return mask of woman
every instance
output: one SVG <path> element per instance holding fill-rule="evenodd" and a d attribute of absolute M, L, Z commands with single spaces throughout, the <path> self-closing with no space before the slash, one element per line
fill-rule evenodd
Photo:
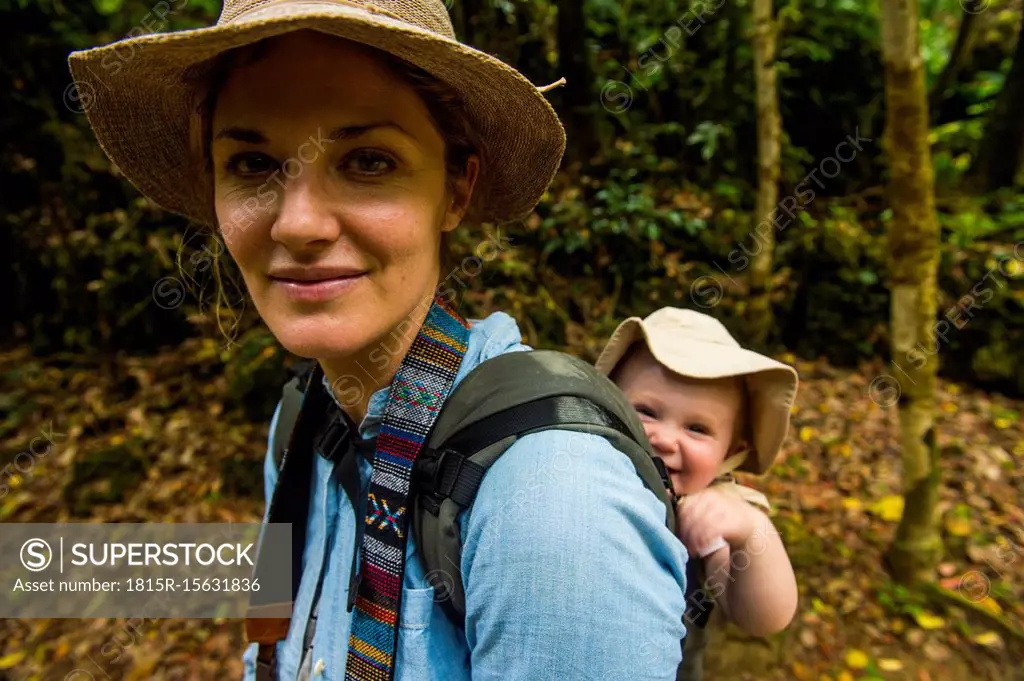
<path fill-rule="evenodd" d="M 445 7 L 439 0 L 228 0 L 216 27 L 133 39 L 70 56 L 78 86 L 96 95 L 87 112 L 101 145 L 128 178 L 156 203 L 220 231 L 260 314 L 286 350 L 317 361 L 326 385 L 362 438 L 430 427 L 430 408 L 402 421 L 393 415 L 418 406 L 391 383 L 427 387 L 440 401 L 475 365 L 503 353 L 526 350 L 515 322 L 503 312 L 469 324 L 443 304 L 443 235 L 481 221 L 498 223 L 520 219 L 534 208 L 555 172 L 564 148 L 564 130 L 540 91 L 508 65 L 456 41 Z M 367 498 L 399 500 L 409 472 L 395 463 L 393 436 L 377 438 L 373 459 L 361 461 L 357 511 L 327 459 L 316 457 L 299 590 L 286 637 L 261 673 L 287 680 L 302 676 L 356 679 L 674 679 L 683 631 L 685 550 L 664 525 L 664 507 L 631 470 L 628 459 L 601 437 L 551 430 L 522 437 L 493 465 L 462 521 L 466 622 L 461 630 L 442 614 L 410 533 L 363 537 L 355 555 L 356 532 Z M 374 556 L 406 556 L 394 569 L 402 592 L 387 594 L 389 581 L 357 578 L 380 570 Z M 269 454 L 264 468 L 268 500 L 279 474 Z M 246 678 L 256 678 L 256 646 L 246 650 Z M 401 607 L 386 624 L 379 614 L 397 602 Z M 552 467 L 553 453 L 571 452 Z"/>

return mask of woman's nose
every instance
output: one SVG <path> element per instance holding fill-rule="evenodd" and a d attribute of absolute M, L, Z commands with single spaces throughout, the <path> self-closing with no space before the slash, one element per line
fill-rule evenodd
<path fill-rule="evenodd" d="M 312 169 L 305 168 L 307 177 L 298 177 L 285 183 L 283 188 L 277 191 L 282 194 L 278 203 L 279 208 L 271 232 L 271 237 L 284 245 L 290 250 L 297 251 L 334 242 L 339 238 L 341 231 L 337 216 L 332 209 L 332 201 L 318 181 L 312 176 Z"/>

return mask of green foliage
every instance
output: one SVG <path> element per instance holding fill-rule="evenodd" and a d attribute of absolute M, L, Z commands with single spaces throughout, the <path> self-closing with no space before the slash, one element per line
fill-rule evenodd
<path fill-rule="evenodd" d="M 104 0 L 67 10 L 60 1 L 0 6 L 0 19 L 10 31 L 2 48 L 4 72 L 11 77 L 12 87 L 0 89 L 0 107 L 5 113 L 0 125 L 4 138 L 12 142 L 0 150 L 0 171 L 5 191 L 0 244 L 13 265 L 0 274 L 0 281 L 14 302 L 14 314 L 6 317 L 6 338 L 30 341 L 38 351 L 128 348 L 146 350 L 178 342 L 194 332 L 182 313 L 189 305 L 161 309 L 153 290 L 162 279 L 177 276 L 173 262 L 174 247 L 185 222 L 158 211 L 129 187 L 100 151 L 81 111 L 82 103 L 71 86 L 66 61 L 69 51 L 116 39 L 145 24 L 158 28 L 151 3 L 129 0 L 114 3 Z M 165 27 L 175 28 L 210 22 L 212 1 L 193 2 L 166 16 Z"/>
<path fill-rule="evenodd" d="M 613 318 L 646 313 L 664 304 L 698 308 L 711 301 L 694 296 L 694 285 L 713 283 L 720 289 L 708 311 L 740 330 L 745 316 L 749 258 L 759 249 L 750 215 L 734 208 L 745 189 L 724 179 L 707 192 L 691 186 L 673 187 L 652 168 L 645 172 L 614 169 L 599 183 L 591 177 L 555 194 L 536 231 L 517 243 L 516 262 L 541 262 L 543 269 L 568 277 L 598 277 L 588 295 L 618 295 Z M 861 211 L 840 200 L 817 199 L 776 232 L 774 295 L 776 324 L 772 341 L 805 356 L 826 356 L 835 363 L 848 364 L 889 354 L 888 250 L 884 233 L 889 211 Z M 978 202 L 960 201 L 941 211 L 944 244 L 940 264 L 940 320 L 956 317 L 955 306 L 974 291 L 974 307 L 941 342 L 942 372 L 966 380 L 977 377 L 1015 392 L 1024 388 L 1024 334 L 1024 263 L 1007 263 L 1013 244 L 1024 238 L 1021 216 L 1022 197 L 1006 196 L 995 202 L 994 213 Z M 556 315 L 545 321 L 540 339 L 560 338 L 565 319 Z M 581 316 L 570 319 L 594 331 L 604 318 L 588 318 L 581 308 Z M 555 302 L 578 299 L 578 294 L 555 295 Z M 526 286 L 525 282 L 507 279 L 505 286 Z M 998 267 L 1017 273 L 1016 277 L 1001 276 Z"/>
<path fill-rule="evenodd" d="M 265 327 L 257 327 L 244 334 L 237 342 L 238 348 L 230 354 L 225 372 L 228 380 L 227 396 L 230 406 L 240 408 L 244 417 L 254 422 L 267 421 L 272 416 L 280 395 L 278 388 L 285 373 L 285 357 L 275 339 Z"/>
<path fill-rule="evenodd" d="M 572 345 L 572 324 L 599 330 L 621 316 L 668 303 L 690 306 L 692 282 L 707 276 L 721 283 L 723 297 L 712 313 L 739 322 L 746 312 L 746 251 L 758 247 L 751 231 L 764 217 L 753 216 L 757 152 L 749 2 L 727 2 L 699 17 L 694 3 L 671 0 L 645 3 L 586 0 L 584 25 L 593 80 L 590 108 L 601 145 L 581 168 L 566 168 L 523 229 L 513 231 L 517 253 L 490 264 L 472 287 L 485 299 L 531 319 L 535 343 Z M 185 224 L 141 199 L 100 152 L 71 92 L 67 52 L 118 39 L 147 26 L 164 30 L 208 25 L 221 9 L 218 0 L 193 0 L 154 25 L 153 4 L 139 0 L 91 0 L 70 11 L 63 0 L 0 0 L 0 16 L 11 38 L 0 49 L 9 87 L 0 89 L 4 146 L 0 153 L 4 192 L 0 246 L 13 265 L 0 273 L 14 307 L 4 336 L 44 352 L 91 349 L 145 351 L 176 344 L 199 331 L 219 334 L 210 316 L 215 261 L 224 259 L 222 245 L 204 244 Z M 884 106 L 877 0 L 789 0 L 777 3 L 780 102 L 783 124 L 780 196 L 786 196 L 855 129 L 878 145 L 846 165 L 777 237 L 774 341 L 799 351 L 850 362 L 887 351 L 888 304 L 883 206 L 855 198 L 885 184 L 884 164 L 879 163 Z M 1009 65 L 1013 36 L 1003 12 L 955 83 L 931 138 L 944 242 L 941 281 L 946 309 L 973 288 L 1001 244 L 1023 239 L 1024 207 L 1012 192 L 982 202 L 956 198 Z M 943 347 L 946 371 L 967 370 L 1020 386 L 1020 280 L 994 290 L 981 311 Z M 487 20 L 475 23 L 475 42 L 515 63 L 537 82 L 557 79 L 556 3 L 546 0 L 515 3 L 495 0 L 480 3 Z M 256 396 L 278 367 L 268 339 L 244 333 L 229 361 L 234 408 L 256 415 L 268 409 Z M 957 0 L 922 0 L 921 47 L 930 82 L 942 72 L 963 13 Z M 618 114 L 602 107 L 601 90 L 612 79 L 629 86 L 633 100 Z M 229 287 L 229 303 L 240 302 L 238 287 Z M 561 90 L 550 93 L 557 108 Z"/>
<path fill-rule="evenodd" d="M 713 157 L 718 146 L 718 138 L 724 134 L 728 134 L 728 129 L 724 125 L 707 121 L 703 121 L 696 126 L 694 131 L 687 139 L 687 143 L 693 145 L 699 145 L 701 149 L 701 158 L 706 161 Z"/>
<path fill-rule="evenodd" d="M 124 4 L 124 0 L 93 0 L 93 5 L 100 14 L 109 16 L 121 10 Z"/>
<path fill-rule="evenodd" d="M 915 616 L 921 614 L 928 606 L 928 599 L 923 593 L 910 589 L 903 585 L 888 581 L 883 583 L 877 594 L 878 601 L 891 616 Z"/>

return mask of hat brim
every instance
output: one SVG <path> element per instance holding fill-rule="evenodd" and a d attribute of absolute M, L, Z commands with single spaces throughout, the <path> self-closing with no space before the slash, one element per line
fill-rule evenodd
<path fill-rule="evenodd" d="M 752 418 L 753 452 L 737 470 L 759 474 L 768 470 L 776 458 L 788 431 L 791 410 L 798 386 L 798 375 L 792 367 L 741 347 L 689 339 L 675 339 L 670 343 L 659 340 L 649 333 L 641 317 L 629 317 L 617 327 L 595 364 L 596 369 L 609 376 L 635 341 L 643 340 L 653 357 L 666 368 L 682 376 L 698 379 L 715 379 L 736 376 L 743 377 L 749 400 L 749 412 Z"/>
<path fill-rule="evenodd" d="M 206 162 L 200 106 L 206 94 L 201 76 L 204 66 L 221 53 L 291 31 L 311 29 L 381 49 L 429 72 L 457 92 L 465 102 L 470 123 L 484 145 L 485 171 L 478 182 L 474 199 L 476 213 L 486 222 L 505 222 L 523 218 L 535 207 L 557 171 L 565 146 L 565 132 L 556 114 L 541 92 L 517 71 L 492 56 L 451 39 L 392 18 L 345 4 L 291 2 L 258 9 L 229 23 L 201 29 L 146 35 L 69 55 L 69 63 L 81 104 L 102 148 L 130 182 L 158 205 L 204 224 L 215 224 L 212 175 Z"/>

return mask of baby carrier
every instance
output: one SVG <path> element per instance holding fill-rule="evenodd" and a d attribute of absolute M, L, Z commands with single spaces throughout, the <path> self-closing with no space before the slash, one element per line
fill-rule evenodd
<path fill-rule="evenodd" d="M 411 521 L 416 541 L 444 611 L 461 628 L 465 622 L 465 593 L 460 573 L 449 566 L 461 564 L 459 513 L 471 505 L 488 468 L 521 436 L 548 429 L 572 430 L 602 436 L 629 458 L 638 476 L 665 506 L 665 523 L 675 532 L 674 496 L 664 463 L 654 455 L 637 415 L 616 386 L 590 364 L 561 352 L 539 350 L 503 354 L 478 365 L 455 387 L 443 407 L 426 445 L 414 465 L 412 483 L 415 496 Z M 338 408 L 322 384 L 322 372 L 310 362 L 285 385 L 274 438 L 279 475 L 267 521 L 292 523 L 292 602 L 298 593 L 314 450 L 337 461 L 343 486 L 353 502 L 358 494 L 357 450 L 366 451 L 373 443 L 360 441 L 354 426 Z M 254 605 L 247 621 L 248 640 L 260 642 L 258 678 L 274 678 L 274 644 L 287 635 L 289 619 L 265 617 L 272 604 Z M 705 627 L 712 605 L 702 594 L 697 559 L 688 561 L 686 625 L 691 637 L 703 638 L 693 630 Z M 689 645 L 678 679 L 693 679 L 700 668 L 700 646 Z M 306 632 L 306 641 L 312 641 L 312 626 Z"/>

